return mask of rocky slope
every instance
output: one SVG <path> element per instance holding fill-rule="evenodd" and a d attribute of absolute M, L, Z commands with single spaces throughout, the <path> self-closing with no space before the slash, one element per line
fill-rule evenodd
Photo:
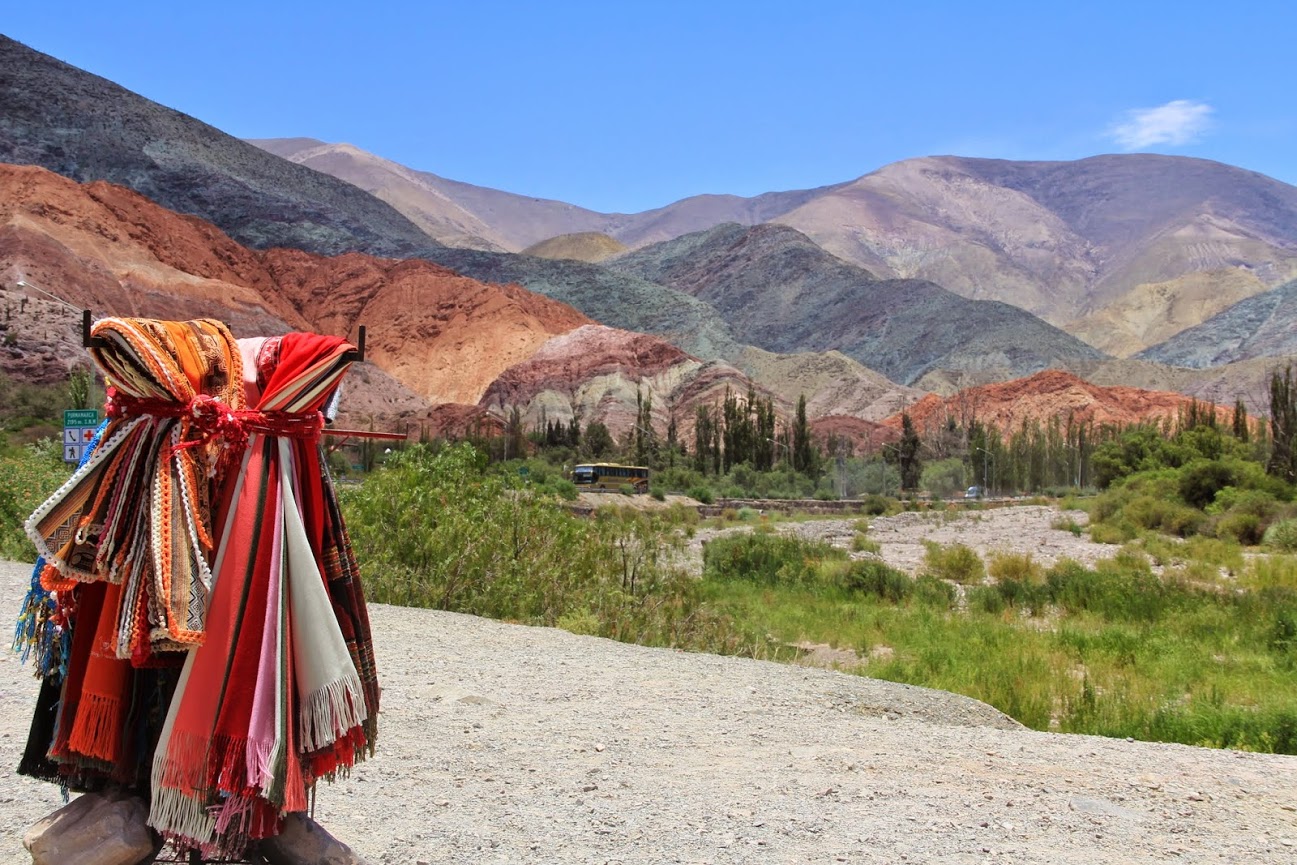
<path fill-rule="evenodd" d="M 1124 295 L 1093 313 L 1063 326 L 1068 332 L 1116 357 L 1123 358 L 1137 354 L 1211 318 L 1238 302 L 1267 290 L 1267 286 L 1251 271 L 1236 268 L 1192 273 L 1163 282 L 1140 284 Z"/>
<path fill-rule="evenodd" d="M 897 384 L 838 351 L 778 354 L 746 346 L 734 364 L 758 385 L 776 395 L 786 404 L 794 407 L 800 397 L 805 396 L 807 413 L 810 418 L 845 416 L 871 421 L 881 420 L 925 395 L 925 391 Z"/>
<path fill-rule="evenodd" d="M 593 263 L 599 262 L 626 251 L 626 246 L 608 235 L 597 232 L 583 232 L 574 234 L 560 235 L 530 246 L 523 250 L 522 254 L 552 259 L 570 259 Z"/>
<path fill-rule="evenodd" d="M 824 190 L 805 190 L 769 193 L 751 198 L 729 195 L 700 195 L 637 214 L 604 214 L 554 200 L 536 198 L 446 179 L 425 171 L 415 171 L 347 144 L 329 144 L 310 138 L 258 139 L 249 142 L 290 160 L 330 174 L 374 192 L 417 223 L 426 218 L 432 235 L 452 245 L 474 247 L 475 243 L 457 241 L 454 235 L 470 224 L 474 235 L 515 253 L 552 237 L 578 233 L 606 233 L 631 248 L 655 243 L 731 221 L 752 224 L 768 221 L 812 198 Z"/>
<path fill-rule="evenodd" d="M 566 422 L 577 413 L 584 423 L 602 421 L 617 438 L 633 429 L 637 415 L 637 395 L 652 400 L 652 427 L 663 438 L 673 416 L 682 439 L 691 440 L 695 408 L 700 404 L 712 405 L 721 402 L 727 389 L 746 395 L 752 382 L 736 369 L 722 362 L 699 360 L 659 338 L 596 325 L 588 325 L 551 338 L 528 359 L 505 370 L 488 388 L 479 405 L 503 418 L 515 407 L 519 408 L 529 429 L 544 420 Z M 788 406 L 778 405 L 778 414 L 787 416 Z"/>
<path fill-rule="evenodd" d="M 1283 359 L 1297 353 L 1297 279 L 1278 288 L 1243 300 L 1200 324 L 1138 354 L 1138 358 L 1176 366 L 1200 368 L 1259 358 Z"/>
<path fill-rule="evenodd" d="M 176 212 L 202 216 L 239 242 L 252 247 L 289 246 L 327 255 L 356 250 L 378 255 L 413 255 L 440 246 L 394 209 L 351 184 L 273 156 L 200 121 L 146 99 L 115 84 L 0 36 L 0 149 L 0 162 L 38 165 L 80 181 L 103 180 L 125 185 Z"/>
<path fill-rule="evenodd" d="M 1297 274 L 1297 189 L 1256 173 L 1204 160 L 1146 154 L 1093 157 L 1072 162 L 1029 162 L 941 157 L 910 160 L 890 165 L 819 197 L 778 219 L 800 229 L 830 251 L 885 275 L 929 279 L 965 296 L 1005 300 L 1060 325 L 1113 303 L 1142 284 L 1164 282 L 1192 273 L 1237 268 L 1251 273 L 1269 287 Z"/>
<path fill-rule="evenodd" d="M 930 394 L 907 408 L 919 429 L 936 429 L 952 418 L 958 423 L 966 424 L 974 419 L 1007 433 L 1018 428 L 1024 420 L 1045 422 L 1050 418 L 1084 420 L 1099 424 L 1127 424 L 1173 418 L 1193 399 L 1182 394 L 1120 386 L 1104 387 L 1090 383 L 1070 373 L 1050 369 L 1022 379 L 968 388 L 945 398 Z M 900 429 L 901 417 L 896 415 L 884 421 L 889 427 Z M 1223 421 L 1228 419 L 1226 407 L 1218 407 Z"/>
<path fill-rule="evenodd" d="M 816 189 L 769 193 L 752 198 L 718 195 L 695 196 L 639 214 L 605 214 L 453 182 L 421 173 L 437 202 L 449 200 L 498 233 L 490 236 L 515 250 L 544 237 L 579 231 L 605 232 L 633 249 L 730 222 L 748 225 L 774 221 L 795 227 L 829 251 L 885 277 L 928 280 L 969 298 L 1003 300 L 1093 340 L 1103 350 L 1127 355 L 1168 337 L 1175 326 L 1193 326 L 1220 309 L 1207 291 L 1200 302 L 1170 303 L 1157 290 L 1186 278 L 1189 295 L 1205 282 L 1231 301 L 1297 277 L 1297 188 L 1247 170 L 1204 160 L 1148 154 L 1104 155 L 1070 162 L 1024 162 L 932 156 L 898 162 L 853 180 Z M 379 157 L 306 139 L 282 139 L 258 143 L 290 158 L 365 186 Z M 1133 312 L 1135 319 L 1161 319 L 1124 327 L 1116 339 L 1102 325 Z M 380 194 L 395 202 L 414 194 L 393 188 Z M 413 218 L 431 203 L 402 210 Z"/>
<path fill-rule="evenodd" d="M 309 138 L 252 140 L 248 143 L 293 162 L 341 179 L 385 201 L 428 235 L 447 245 L 503 251 L 508 242 L 489 225 L 460 206 L 438 187 L 442 179 L 375 156 L 347 144 L 331 145 Z"/>
<path fill-rule="evenodd" d="M 388 394 L 394 410 L 413 411 L 431 402 L 475 403 L 498 373 L 527 357 L 551 336 L 589 323 L 589 319 L 569 307 L 515 286 L 483 284 L 424 260 L 381 259 L 356 253 L 327 257 L 290 249 L 251 250 L 237 243 L 208 222 L 172 213 L 130 190 L 102 182 L 81 185 L 38 167 L 0 165 L 0 271 L 11 285 L 22 279 L 93 313 L 175 318 L 214 316 L 227 321 L 238 336 L 270 334 L 300 327 L 354 338 L 360 323 L 368 326 L 367 358 L 409 388 Z M 3 303 L 11 318 L 58 310 L 59 314 L 26 325 L 10 322 L 15 343 L 4 354 L 6 366 L 17 358 L 85 357 L 79 349 L 79 315 L 32 289 L 15 288 L 7 290 Z M 389 390 L 377 369 L 368 389 Z"/>
<path fill-rule="evenodd" d="M 446 248 L 435 253 L 435 260 L 456 272 L 483 282 L 514 283 L 572 306 L 591 318 L 610 327 L 660 336 L 692 355 L 710 359 L 730 359 L 737 356 L 742 347 L 729 326 L 713 306 L 682 291 L 596 265 L 567 260 L 562 261 L 465 249 Z"/>
<path fill-rule="evenodd" d="M 731 326 L 736 338 L 773 352 L 838 350 L 897 382 L 908 384 L 934 370 L 977 370 L 1004 378 L 1101 358 L 1101 353 L 1029 314 L 1002 303 L 968 300 L 922 280 L 877 280 L 869 272 L 825 252 L 804 235 L 786 226 L 728 224 L 645 248 L 607 263 L 611 269 L 671 286 L 710 303 Z"/>

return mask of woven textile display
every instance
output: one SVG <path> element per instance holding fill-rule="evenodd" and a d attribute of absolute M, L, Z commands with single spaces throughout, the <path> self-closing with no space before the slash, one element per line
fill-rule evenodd
<path fill-rule="evenodd" d="M 112 782 L 134 787 L 151 802 L 149 824 L 181 845 L 211 855 L 240 853 L 250 841 L 277 833 L 285 813 L 306 810 L 310 787 L 373 753 L 379 696 L 369 624 L 356 564 L 320 449 L 321 411 L 349 366 L 347 342 L 304 332 L 237 342 L 221 323 L 104 319 L 93 330 L 106 346 L 91 351 L 110 384 L 107 427 L 72 478 L 30 517 L 26 527 L 43 562 L 19 624 L 19 647 L 35 652 L 44 682 L 20 772 L 87 790 Z"/>

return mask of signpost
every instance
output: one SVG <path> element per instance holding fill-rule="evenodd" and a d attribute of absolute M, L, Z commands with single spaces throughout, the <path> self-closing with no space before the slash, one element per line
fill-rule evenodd
<path fill-rule="evenodd" d="M 95 430 L 99 424 L 99 411 L 94 409 L 86 410 L 65 410 L 64 415 L 63 446 L 65 463 L 79 463 L 85 449 L 93 437 Z"/>

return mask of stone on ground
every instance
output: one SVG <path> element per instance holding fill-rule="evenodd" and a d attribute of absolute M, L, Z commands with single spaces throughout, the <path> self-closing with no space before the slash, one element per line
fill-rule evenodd
<path fill-rule="evenodd" d="M 85 794 L 40 820 L 25 833 L 23 843 L 32 856 L 34 865 L 134 865 L 152 857 L 158 848 L 146 824 L 148 808 L 141 799 L 118 791 L 101 794 Z"/>

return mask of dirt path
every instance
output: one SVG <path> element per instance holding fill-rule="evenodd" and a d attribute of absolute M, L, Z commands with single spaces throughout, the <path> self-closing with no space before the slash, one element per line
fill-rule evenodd
<path fill-rule="evenodd" d="M 378 605 L 371 608 L 384 694 L 378 755 L 338 784 L 320 786 L 316 818 L 373 863 L 644 863 L 1041 863 L 1284 863 L 1297 862 L 1297 758 L 1027 731 L 986 705 L 959 696 L 817 669 L 640 647 L 458 615 Z M 24 741 L 38 684 L 11 652 L 0 652 L 0 863 L 27 862 L 19 841 L 24 828 L 60 804 L 57 788 L 13 775 Z M 0 610 L 15 610 L 30 574 L 29 566 L 0 563 Z M 1012 525 L 993 520 L 975 523 L 981 530 Z"/>

